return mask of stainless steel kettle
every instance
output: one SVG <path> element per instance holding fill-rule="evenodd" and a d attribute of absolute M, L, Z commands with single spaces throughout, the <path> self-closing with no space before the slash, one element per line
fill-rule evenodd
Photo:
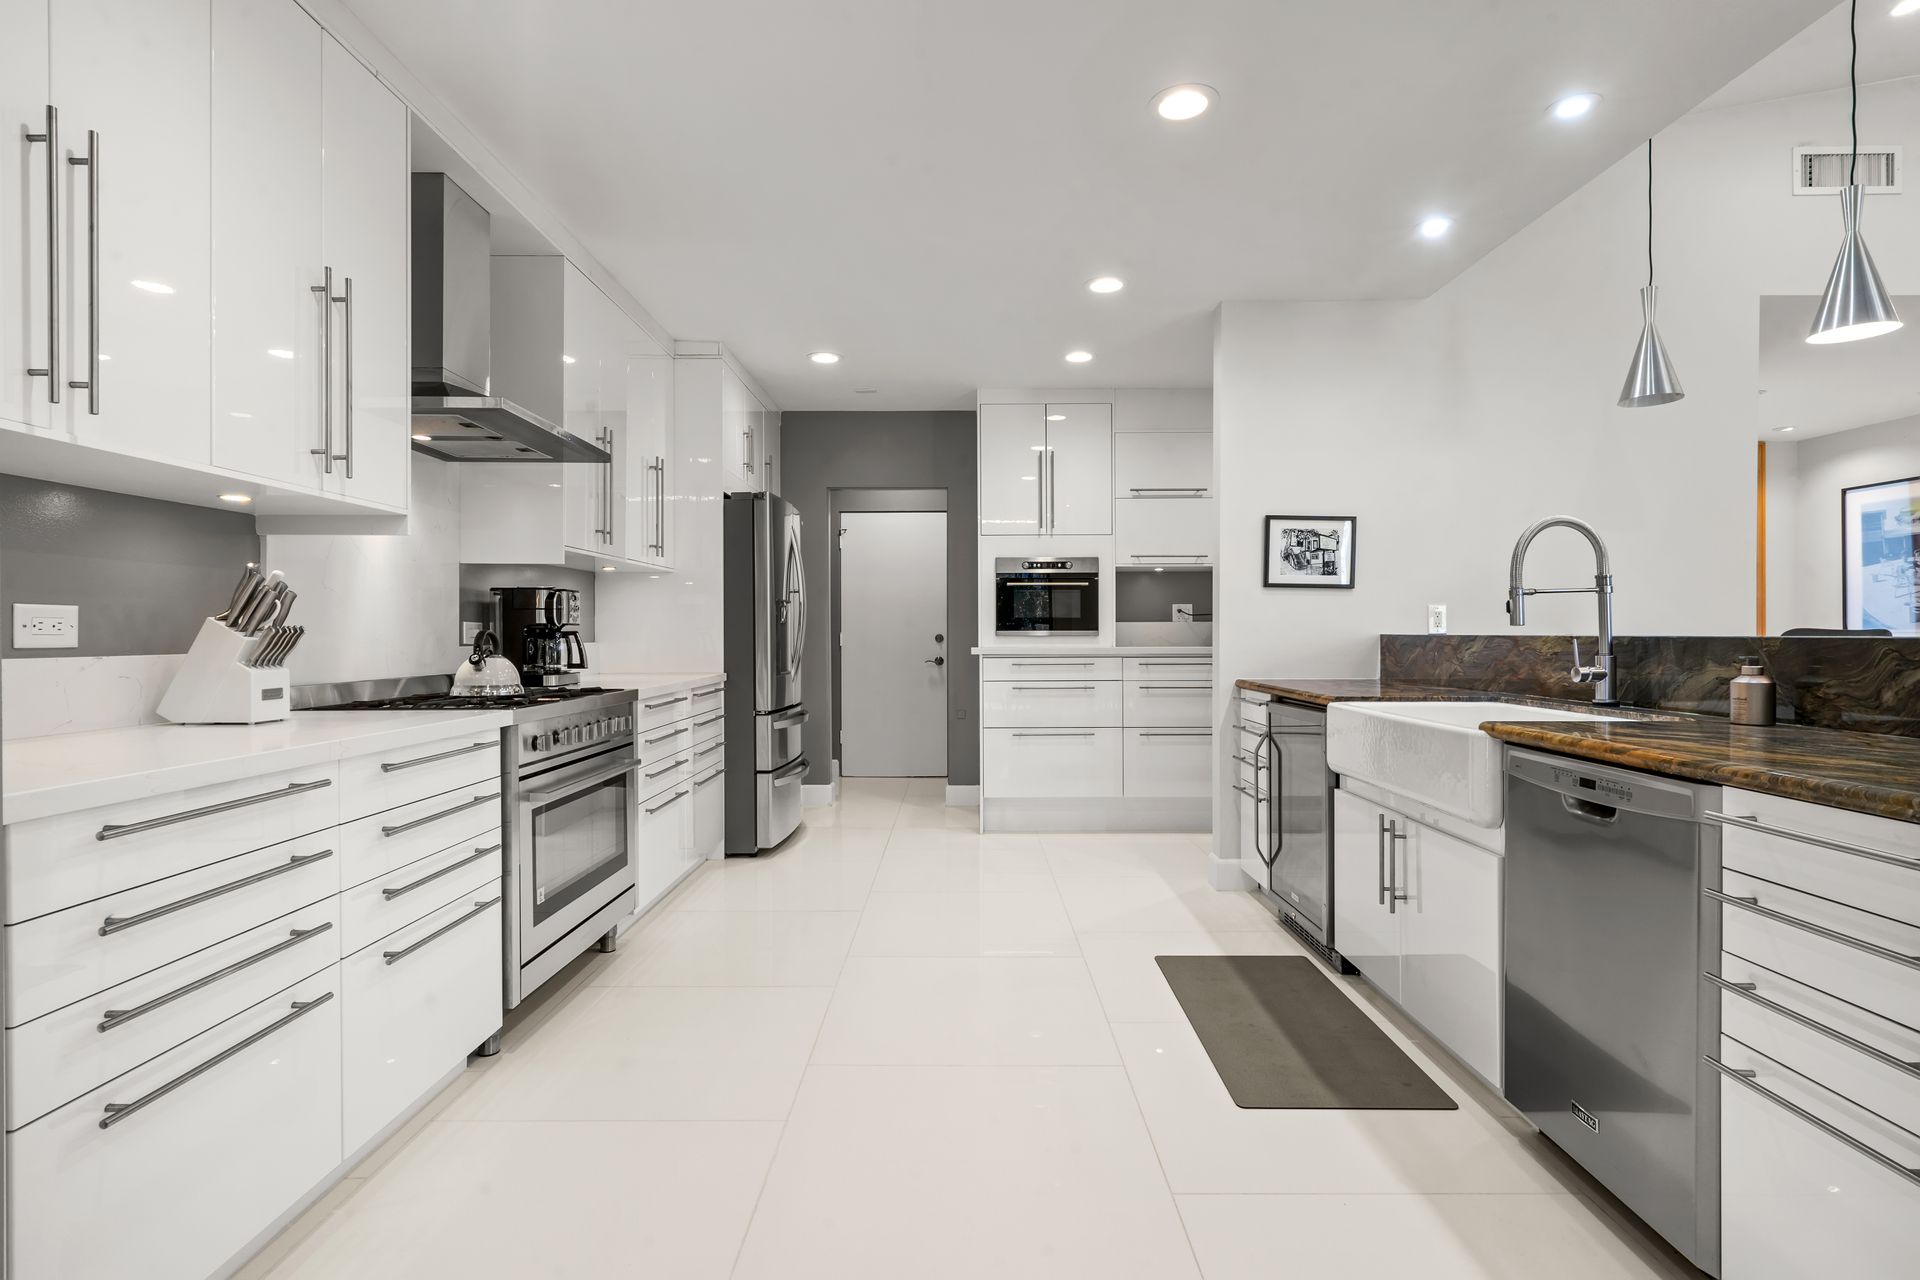
<path fill-rule="evenodd" d="M 469 697 L 516 696 L 525 693 L 519 671 L 510 660 L 499 655 L 498 639 L 491 630 L 482 630 L 476 638 L 474 648 L 466 661 L 453 674 L 453 689 L 456 694 Z"/>

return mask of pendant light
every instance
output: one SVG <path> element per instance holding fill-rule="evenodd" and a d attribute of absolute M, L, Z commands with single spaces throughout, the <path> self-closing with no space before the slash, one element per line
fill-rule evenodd
<path fill-rule="evenodd" d="M 1618 401 L 1620 408 L 1652 407 L 1681 400 L 1684 395 L 1656 326 L 1655 313 L 1657 298 L 1653 267 L 1653 215 L 1652 138 L 1647 142 L 1648 283 L 1640 292 L 1643 311 L 1643 329 Z"/>
<path fill-rule="evenodd" d="M 1851 59 L 1849 73 L 1852 147 L 1847 184 L 1839 194 L 1844 230 L 1843 242 L 1806 341 L 1815 344 L 1842 343 L 1875 337 L 1902 328 L 1902 323 L 1876 269 L 1860 231 L 1865 189 L 1856 182 L 1858 152 L 1857 21 L 1857 0 L 1851 0 L 1850 19 Z"/>

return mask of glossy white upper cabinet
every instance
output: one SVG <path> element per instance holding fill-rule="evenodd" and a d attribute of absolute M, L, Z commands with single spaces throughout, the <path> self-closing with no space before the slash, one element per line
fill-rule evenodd
<path fill-rule="evenodd" d="M 1113 531 L 1112 481 L 1113 469 L 1112 405 L 1103 403 L 1051 404 L 1046 405 L 1047 449 L 1046 500 L 1048 533 L 1059 535 L 1110 535 Z"/>
<path fill-rule="evenodd" d="M 721 370 L 721 456 L 723 489 L 727 492 L 763 491 L 765 487 L 758 455 L 765 411 L 759 400 L 734 370 L 723 364 Z"/>
<path fill-rule="evenodd" d="M 1124 432 L 1115 436 L 1114 494 L 1118 498 L 1153 498 L 1172 499 L 1205 497 L 1212 491 L 1212 432 Z"/>
<path fill-rule="evenodd" d="M 238 0 L 213 0 L 213 383 L 212 460 L 219 467 L 292 484 L 317 486 L 323 473 L 323 417 L 322 326 L 329 305 L 321 295 L 322 141 L 323 32 L 296 4 Z"/>
<path fill-rule="evenodd" d="M 1045 534 L 1104 536 L 1113 533 L 1113 454 L 1112 405 L 1106 403 L 984 404 L 978 410 L 980 507 L 981 534 Z"/>
<path fill-rule="evenodd" d="M 1044 530 L 1041 474 L 1047 439 L 1046 407 L 1042 405 L 998 404 L 979 406 L 978 415 L 979 531 L 984 535 L 1033 535 Z"/>
<path fill-rule="evenodd" d="M 563 412 L 560 423 L 572 434 L 617 454 L 610 445 L 602 395 L 603 355 L 606 325 L 600 304 L 604 297 L 577 269 L 562 260 L 562 355 Z M 609 509 L 608 464 L 567 464 L 566 469 L 567 547 L 589 554 L 615 554 L 617 525 Z"/>
<path fill-rule="evenodd" d="M 50 148 L 45 140 L 51 95 L 47 54 L 48 0 L 0 0 L 0 107 L 9 130 L 10 151 L 0 170 L 0 422 L 45 433 L 54 420 L 50 377 L 29 374 L 28 369 L 46 369 L 54 340 L 48 272 L 53 259 L 47 201 Z"/>
<path fill-rule="evenodd" d="M 54 431 L 67 438 L 122 453 L 205 465 L 210 455 L 210 0 L 57 0 L 49 6 L 50 99 L 59 109 L 59 287 L 62 399 L 54 415 Z"/>
<path fill-rule="evenodd" d="M 323 470 L 325 488 L 361 502 L 403 510 L 408 503 L 411 387 L 409 312 L 409 115 L 406 107 L 336 40 L 322 37 L 322 144 L 321 261 L 334 275 L 332 326 L 334 339 L 328 373 L 331 385 L 333 467 Z"/>
<path fill-rule="evenodd" d="M 674 360 L 665 354 L 636 354 L 630 341 L 624 359 L 625 374 L 627 455 L 624 460 L 627 558 L 652 566 L 671 569 L 673 562 L 676 468 L 674 464 Z"/>

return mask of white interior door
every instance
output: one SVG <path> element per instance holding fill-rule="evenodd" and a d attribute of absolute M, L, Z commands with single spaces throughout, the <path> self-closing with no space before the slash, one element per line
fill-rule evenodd
<path fill-rule="evenodd" d="M 946 775 L 947 660 L 951 642 L 946 611 L 946 512 L 856 512 L 840 516 L 842 706 L 841 711 L 841 771 L 846 776 L 939 777 Z"/>

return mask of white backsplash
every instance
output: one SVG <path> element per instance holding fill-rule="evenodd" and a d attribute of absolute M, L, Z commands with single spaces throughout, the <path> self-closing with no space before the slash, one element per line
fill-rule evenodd
<path fill-rule="evenodd" d="M 134 655 L 105 657 L 19 658 L 0 660 L 0 735 L 9 740 L 161 722 L 155 710 L 185 655 Z"/>

